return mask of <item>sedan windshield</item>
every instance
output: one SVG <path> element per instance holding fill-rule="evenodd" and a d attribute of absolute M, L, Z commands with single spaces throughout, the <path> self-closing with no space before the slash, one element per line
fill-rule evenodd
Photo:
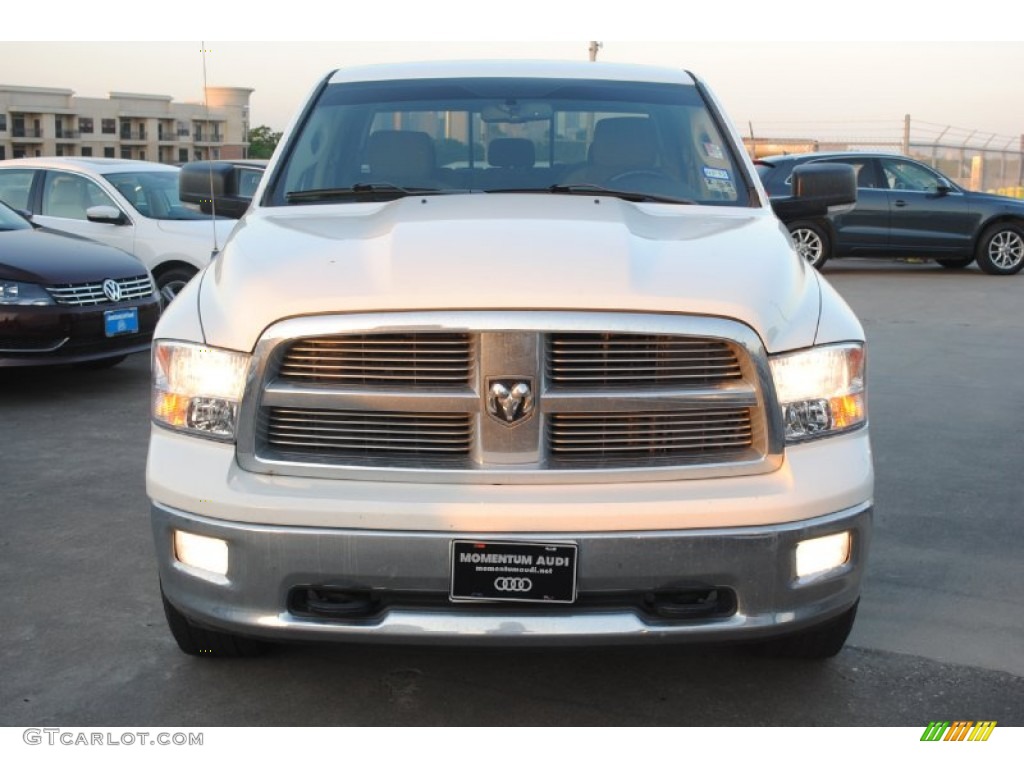
<path fill-rule="evenodd" d="M 179 170 L 148 171 L 113 173 L 105 175 L 106 180 L 112 184 L 138 213 L 148 218 L 162 220 L 178 220 L 209 219 L 208 215 L 185 207 L 179 197 L 178 190 Z"/>
<path fill-rule="evenodd" d="M 685 204 L 748 205 L 750 199 L 737 152 L 695 85 L 540 78 L 465 78 L 330 84 L 297 130 L 268 190 L 265 205 L 294 205 L 361 202 L 392 199 L 410 194 L 516 193 L 616 195 L 632 201 Z"/>

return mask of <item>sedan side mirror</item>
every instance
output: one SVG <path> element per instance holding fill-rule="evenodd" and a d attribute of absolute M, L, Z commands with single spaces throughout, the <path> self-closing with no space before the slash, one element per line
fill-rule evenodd
<path fill-rule="evenodd" d="M 798 219 L 823 217 L 831 213 L 839 213 L 852 209 L 856 203 L 857 196 L 856 175 L 853 166 L 839 163 L 815 163 L 797 166 L 792 172 L 792 192 L 791 196 L 771 198 L 771 206 L 782 223 L 789 223 Z"/>
<path fill-rule="evenodd" d="M 103 205 L 89 207 L 86 211 L 86 217 L 91 222 L 118 225 L 126 224 L 128 220 L 121 210 L 113 206 Z"/>

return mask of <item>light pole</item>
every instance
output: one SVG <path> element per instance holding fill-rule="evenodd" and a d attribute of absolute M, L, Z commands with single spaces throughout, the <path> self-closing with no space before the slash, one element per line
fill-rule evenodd
<path fill-rule="evenodd" d="M 603 47 L 603 43 L 598 41 L 590 41 L 588 51 L 589 49 L 589 59 L 591 62 L 595 62 L 597 58 L 598 51 Z"/>

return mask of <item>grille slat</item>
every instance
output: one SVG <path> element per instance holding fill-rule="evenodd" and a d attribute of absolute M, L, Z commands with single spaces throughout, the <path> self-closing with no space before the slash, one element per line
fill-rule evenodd
<path fill-rule="evenodd" d="M 469 382 L 474 363 L 473 344 L 469 334 L 408 333 L 404 334 L 365 334 L 342 337 L 322 337 L 302 339 L 292 344 L 283 358 L 279 373 L 280 378 L 324 382 L 344 382 L 350 385 L 374 386 L 384 384 L 412 388 L 464 386 Z"/>
<path fill-rule="evenodd" d="M 58 305 L 83 306 L 114 303 L 104 294 L 102 281 L 93 283 L 52 285 L 45 287 Z M 124 301 L 147 297 L 153 294 L 153 284 L 147 275 L 114 280 L 122 292 L 120 301 Z"/>
<path fill-rule="evenodd" d="M 750 448 L 752 441 L 751 414 L 745 409 L 736 410 L 656 412 L 627 415 L 615 413 L 552 415 L 550 419 L 549 445 L 552 456 L 571 454 L 575 456 L 589 455 L 601 459 L 622 455 L 645 454 L 657 459 L 686 458 L 696 453 L 711 458 L 723 451 L 734 451 Z"/>
<path fill-rule="evenodd" d="M 333 457 L 363 458 L 373 456 L 385 457 L 390 454 L 417 454 L 425 457 L 434 456 L 466 455 L 469 451 L 473 435 L 471 418 L 463 414 L 420 415 L 397 412 L 372 412 L 273 408 L 269 410 L 266 438 L 269 445 L 279 447 L 313 449 Z"/>
<path fill-rule="evenodd" d="M 726 342 L 712 339 L 684 338 L 664 335 L 603 333 L 583 334 L 551 334 L 548 338 L 546 367 L 549 379 L 556 387 L 613 387 L 634 386 L 639 379 L 654 386 L 711 386 L 742 378 L 742 371 L 736 354 Z"/>

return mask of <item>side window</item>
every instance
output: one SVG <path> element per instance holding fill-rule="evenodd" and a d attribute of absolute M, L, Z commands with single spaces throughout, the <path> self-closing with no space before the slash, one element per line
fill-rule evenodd
<path fill-rule="evenodd" d="M 926 192 L 935 192 L 938 186 L 946 184 L 944 180 L 929 169 L 915 163 L 894 159 L 882 159 L 883 172 L 888 188 L 893 189 Z"/>
<path fill-rule="evenodd" d="M 5 169 L 0 171 L 0 199 L 13 208 L 20 210 L 29 210 L 29 193 L 35 171 L 28 169 Z"/>
<path fill-rule="evenodd" d="M 43 188 L 42 215 L 71 219 L 86 220 L 86 212 L 89 207 L 100 205 L 115 205 L 110 197 L 92 181 L 74 174 L 59 172 L 47 172 Z"/>

